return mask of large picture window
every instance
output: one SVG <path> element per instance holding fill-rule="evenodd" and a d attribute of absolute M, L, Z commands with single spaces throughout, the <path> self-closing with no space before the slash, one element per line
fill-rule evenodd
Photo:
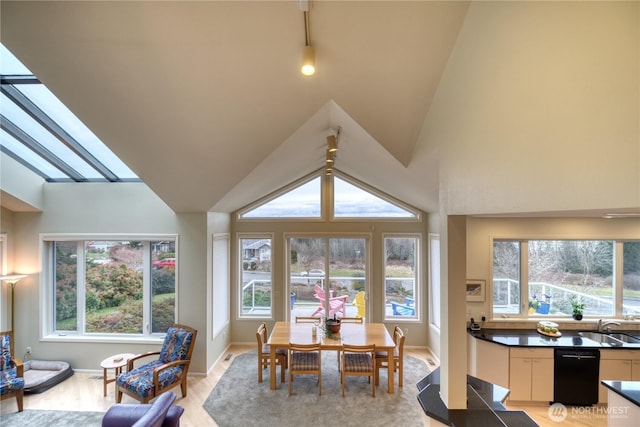
<path fill-rule="evenodd" d="M 149 335 L 156 333 L 164 333 L 175 320 L 176 271 L 175 238 L 158 240 L 119 239 L 115 240 L 68 240 L 57 237 L 43 242 L 45 264 L 43 268 L 47 289 L 44 312 L 50 314 L 46 323 L 49 333 L 61 335 L 93 335 L 116 334 Z"/>
<path fill-rule="evenodd" d="M 572 301 L 584 302 L 584 316 L 616 316 L 640 314 L 640 241 L 619 242 L 608 240 L 551 240 L 505 241 L 494 240 L 493 245 L 493 314 L 512 314 L 526 316 L 572 316 Z M 616 295 L 623 297 L 616 299 Z"/>

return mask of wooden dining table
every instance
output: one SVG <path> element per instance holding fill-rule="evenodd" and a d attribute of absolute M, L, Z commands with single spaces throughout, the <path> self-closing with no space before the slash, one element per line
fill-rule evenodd
<path fill-rule="evenodd" d="M 305 344 L 320 343 L 322 350 L 342 351 L 342 344 L 359 345 L 376 345 L 376 351 L 387 351 L 388 366 L 394 366 L 393 357 L 394 341 L 383 323 L 343 323 L 339 333 L 328 336 L 322 335 L 319 327 L 315 337 L 312 332 L 313 323 L 276 322 L 267 342 L 270 346 L 270 389 L 277 389 L 275 356 L 277 349 L 288 349 L 290 343 Z M 394 393 L 394 369 L 388 369 L 388 393 Z"/>

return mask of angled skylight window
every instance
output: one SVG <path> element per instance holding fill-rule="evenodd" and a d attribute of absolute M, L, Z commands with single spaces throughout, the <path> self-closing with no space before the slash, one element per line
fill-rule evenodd
<path fill-rule="evenodd" d="M 418 219 L 418 214 L 391 202 L 373 193 L 336 176 L 334 176 L 334 218 L 403 218 Z"/>
<path fill-rule="evenodd" d="M 246 219 L 261 218 L 321 218 L 322 214 L 321 209 L 321 177 L 316 175 L 314 178 L 290 190 L 280 194 L 266 202 L 255 207 L 241 214 L 240 218 Z"/>
<path fill-rule="evenodd" d="M 41 176 L 49 182 L 133 182 L 140 182 L 139 178 L 105 145 L 50 91 L 3 45 L 0 45 L 0 70 L 1 80 L 0 119 L 0 149 L 6 154 Z"/>

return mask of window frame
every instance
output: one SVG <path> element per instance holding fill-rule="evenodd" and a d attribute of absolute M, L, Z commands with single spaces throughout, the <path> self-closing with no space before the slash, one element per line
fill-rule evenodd
<path fill-rule="evenodd" d="M 400 233 L 386 232 L 381 235 L 382 241 L 382 272 L 381 276 L 383 281 L 382 285 L 383 307 L 383 321 L 388 322 L 422 323 L 423 308 L 421 303 L 422 275 L 422 253 L 423 237 L 422 233 Z M 387 315 L 386 304 L 386 261 L 386 240 L 390 238 L 398 238 L 403 239 L 412 238 L 416 239 L 414 259 L 415 259 L 414 288 L 414 292 L 415 316 L 407 316 Z"/>
<path fill-rule="evenodd" d="M 608 238 L 573 238 L 569 237 L 521 238 L 492 236 L 490 240 L 490 288 L 487 293 L 492 297 L 486 299 L 490 302 L 489 307 L 491 319 L 496 320 L 514 319 L 527 320 L 542 320 L 555 318 L 568 321 L 572 321 L 571 315 L 562 315 L 546 316 L 528 312 L 529 292 L 529 242 L 536 241 L 590 241 L 613 242 L 612 285 L 611 284 L 612 293 L 613 313 L 604 315 L 584 315 L 584 318 L 599 318 L 603 317 L 619 319 L 623 319 L 625 315 L 623 309 L 623 262 L 622 257 L 624 244 L 630 242 L 640 242 L 640 240 L 632 239 Z M 518 313 L 495 313 L 494 308 L 494 300 L 493 293 L 495 281 L 494 270 L 494 250 L 496 242 L 515 242 L 519 244 L 520 258 L 520 304 Z"/>
<path fill-rule="evenodd" d="M 178 235 L 120 234 L 94 234 L 44 233 L 40 236 L 40 254 L 42 269 L 40 276 L 40 340 L 50 342 L 93 342 L 126 343 L 162 343 L 165 333 L 153 332 L 144 325 L 151 323 L 152 298 L 151 279 L 151 257 L 143 256 L 146 261 L 143 267 L 143 330 L 142 334 L 102 333 L 87 333 L 84 326 L 76 331 L 60 331 L 56 330 L 55 309 L 56 300 L 55 295 L 55 269 L 53 252 L 54 242 L 70 241 L 83 244 L 88 240 L 107 241 L 143 241 L 150 250 L 149 242 L 155 241 L 170 240 L 175 242 L 176 261 L 175 270 L 175 299 L 174 322 L 179 318 L 179 260 L 178 256 L 179 248 L 179 240 Z M 78 322 L 84 325 L 86 314 L 86 308 L 84 304 L 80 305 L 80 300 L 84 299 L 86 288 L 78 286 L 77 292 L 78 308 Z M 85 268 L 83 249 L 81 268 L 78 268 L 78 275 L 84 275 Z"/>
<path fill-rule="evenodd" d="M 236 291 L 237 303 L 236 320 L 258 319 L 261 320 L 275 320 L 274 307 L 274 267 L 273 258 L 275 237 L 273 233 L 258 232 L 258 233 L 241 232 L 236 234 L 235 239 L 236 246 L 237 274 L 238 279 Z M 271 297 L 268 315 L 253 315 L 243 314 L 243 253 L 243 248 L 241 242 L 242 239 L 253 240 L 269 239 L 271 243 L 271 263 L 270 276 L 269 280 L 271 284 Z"/>

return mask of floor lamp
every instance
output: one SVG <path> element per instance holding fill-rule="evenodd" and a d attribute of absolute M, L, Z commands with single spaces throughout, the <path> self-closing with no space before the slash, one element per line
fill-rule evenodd
<path fill-rule="evenodd" d="M 21 274 L 10 274 L 12 275 L 0 276 L 0 280 L 9 283 L 11 291 L 11 330 L 15 332 L 14 327 L 14 321 L 15 317 L 14 312 L 14 288 L 16 283 L 23 278 L 27 277 L 27 275 Z"/>

